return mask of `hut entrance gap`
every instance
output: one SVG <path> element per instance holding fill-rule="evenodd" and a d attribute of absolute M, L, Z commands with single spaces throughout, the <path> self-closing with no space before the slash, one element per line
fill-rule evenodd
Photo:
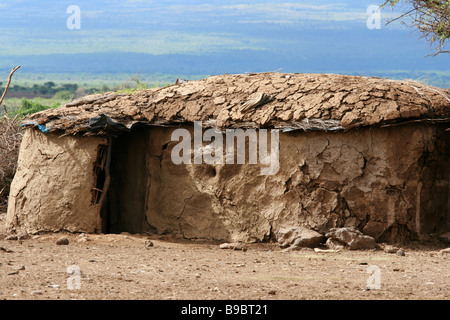
<path fill-rule="evenodd" d="M 101 205 L 102 233 L 115 233 L 128 232 L 132 234 L 142 233 L 145 226 L 146 216 L 147 183 L 148 179 L 146 160 L 149 138 L 148 130 L 143 127 L 137 127 L 132 130 L 117 137 L 111 138 L 109 144 L 106 149 L 110 148 L 106 155 L 105 164 L 105 173 L 101 174 L 99 179 L 110 180 L 103 185 L 106 192 L 106 197 Z"/>

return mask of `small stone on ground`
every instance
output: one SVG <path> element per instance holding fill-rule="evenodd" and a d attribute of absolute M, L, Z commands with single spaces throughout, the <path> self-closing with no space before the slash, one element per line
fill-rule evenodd
<path fill-rule="evenodd" d="M 57 239 L 56 244 L 59 245 L 68 245 L 69 243 L 69 239 L 65 237 L 59 237 L 61 238 Z"/>

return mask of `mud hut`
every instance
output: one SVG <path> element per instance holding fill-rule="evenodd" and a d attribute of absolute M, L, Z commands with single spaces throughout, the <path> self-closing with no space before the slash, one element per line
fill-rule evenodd
<path fill-rule="evenodd" d="M 303 226 L 323 234 L 333 227 L 353 227 L 380 241 L 392 242 L 424 238 L 448 231 L 450 226 L 450 132 L 446 131 L 450 122 L 450 90 L 431 87 L 417 82 L 327 74 L 301 74 L 261 73 L 253 74 L 213 76 L 199 81 L 189 81 L 162 88 L 137 91 L 131 94 L 112 93 L 88 96 L 68 103 L 59 108 L 34 114 L 24 124 L 26 129 L 21 147 L 17 172 L 11 187 L 6 225 L 10 231 L 32 233 L 61 231 L 97 233 L 168 233 L 181 238 L 235 241 L 266 241 L 280 229 L 291 226 Z M 267 140 L 277 138 L 278 164 L 273 174 L 261 174 L 268 162 L 251 162 L 247 152 L 244 163 L 196 161 L 195 134 L 203 138 L 200 149 L 216 141 L 226 141 L 225 134 L 240 129 L 245 133 L 254 128 L 259 134 L 266 129 Z M 173 157 L 186 132 L 191 153 L 184 151 L 193 161 L 175 161 Z M 210 154 L 222 159 L 229 148 L 225 146 Z M 204 133 L 206 129 L 215 129 L 207 140 Z M 251 139 L 246 137 L 246 147 L 252 147 Z"/>

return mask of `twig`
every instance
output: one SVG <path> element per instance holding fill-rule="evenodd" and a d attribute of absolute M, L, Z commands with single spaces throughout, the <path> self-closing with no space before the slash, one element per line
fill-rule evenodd
<path fill-rule="evenodd" d="M 112 145 L 112 141 L 113 140 L 109 139 L 107 147 L 106 161 L 105 166 L 105 179 L 103 187 L 103 191 L 100 197 L 100 201 L 99 201 L 97 217 L 98 221 L 100 227 L 102 227 L 103 221 L 101 220 L 103 220 L 101 216 L 102 210 L 106 201 L 108 193 L 111 180 L 110 172 L 111 154 Z"/>
<path fill-rule="evenodd" d="M 437 56 L 443 53 L 450 53 L 450 51 L 438 51 L 438 52 L 431 54 L 427 55 L 426 57 L 430 56 L 433 57 Z"/>
<path fill-rule="evenodd" d="M 12 77 L 16 70 L 17 71 L 20 67 L 21 66 L 16 66 L 18 67 L 13 68 L 9 75 L 7 84 L 3 93 L 0 99 L 0 105 L 1 105 L 5 97 L 9 87 L 11 80 Z M 5 105 L 4 108 L 4 109 L 6 113 L 8 113 Z"/>

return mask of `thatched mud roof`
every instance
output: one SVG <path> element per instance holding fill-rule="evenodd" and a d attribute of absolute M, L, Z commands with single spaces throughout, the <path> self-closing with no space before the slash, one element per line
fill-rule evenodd
<path fill-rule="evenodd" d="M 136 123 L 165 126 L 174 125 L 186 122 L 203 121 L 204 125 L 221 129 L 237 127 L 258 127 L 292 129 L 344 130 L 364 126 L 389 125 L 412 121 L 450 122 L 450 90 L 431 87 L 415 81 L 398 81 L 376 78 L 327 74 L 305 74 L 259 73 L 255 74 L 227 75 L 214 76 L 198 81 L 189 81 L 158 89 L 140 90 L 130 94 L 109 93 L 89 96 L 69 102 L 57 109 L 36 113 L 26 120 L 25 126 L 38 126 L 42 130 L 48 132 L 58 131 L 67 134 L 102 134 L 113 131 L 130 129 Z"/>

